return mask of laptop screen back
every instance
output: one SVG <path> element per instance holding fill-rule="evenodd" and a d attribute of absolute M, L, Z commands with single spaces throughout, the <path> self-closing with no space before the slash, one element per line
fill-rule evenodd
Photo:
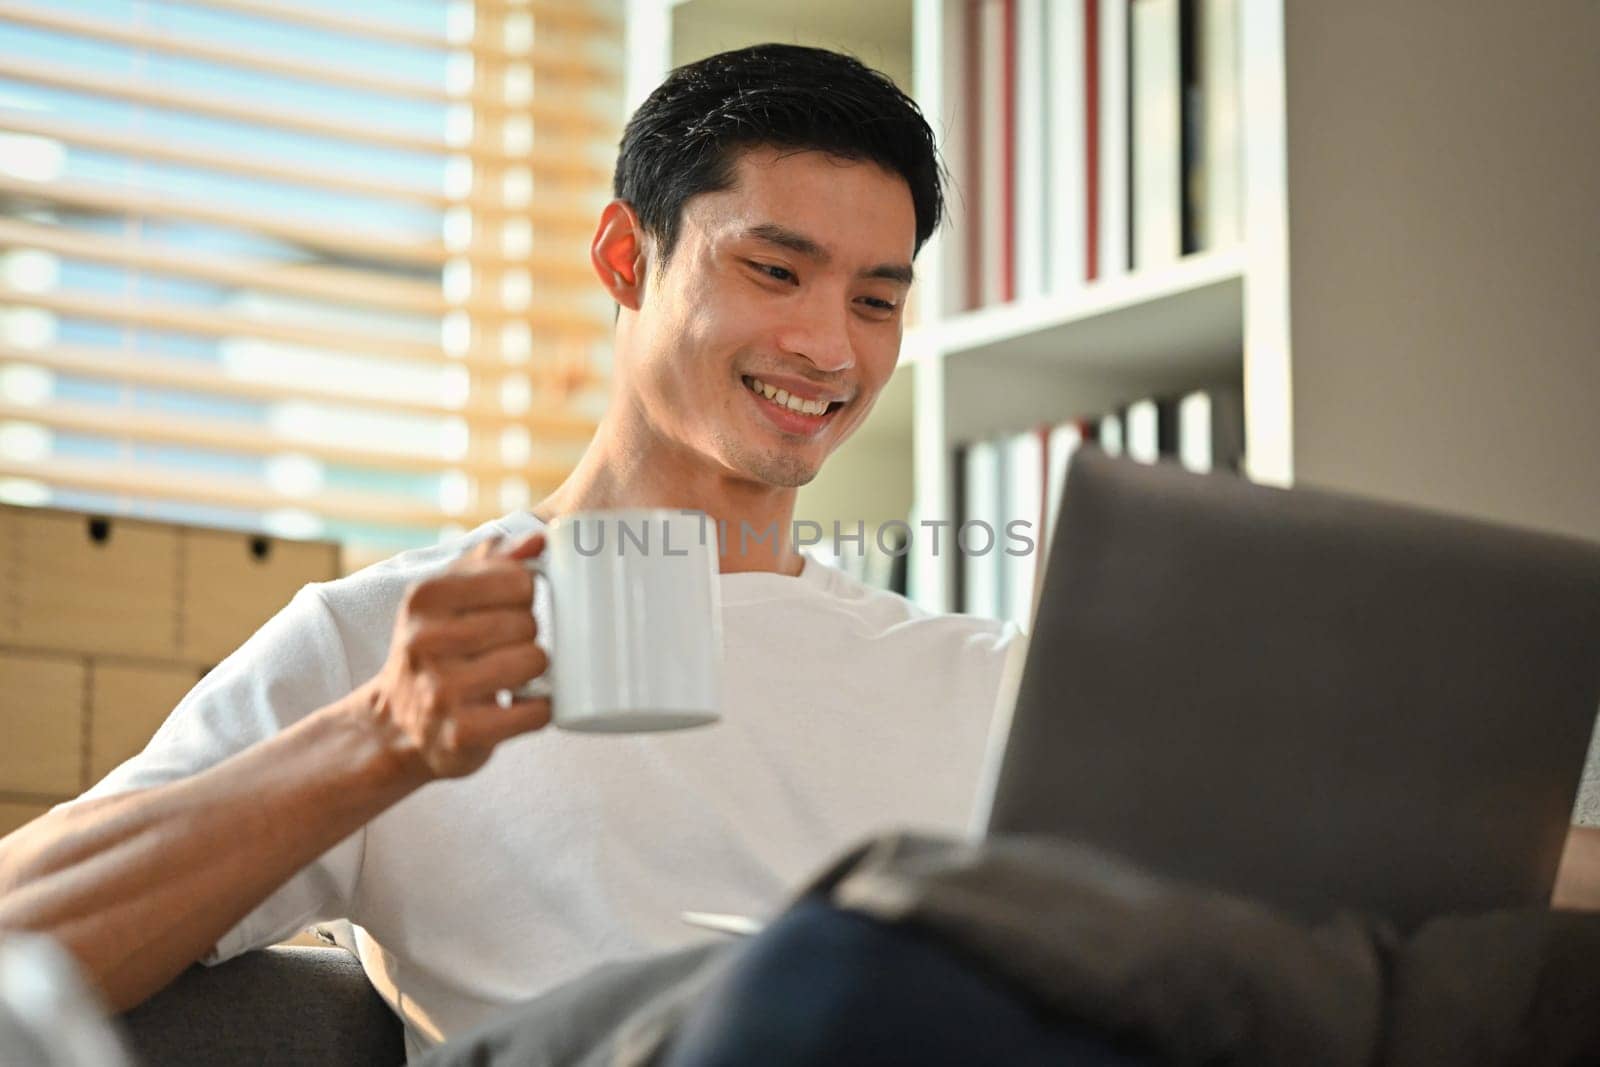
<path fill-rule="evenodd" d="M 1230 475 L 1193 475 L 1169 465 L 1143 466 L 1085 449 L 1073 462 L 990 813 L 989 832 L 1045 832 L 1085 840 L 1167 875 L 1254 896 L 1309 919 L 1342 907 L 1370 909 L 1408 927 L 1436 913 L 1547 903 L 1600 698 L 1600 546 L 1315 491 L 1266 489 Z"/>

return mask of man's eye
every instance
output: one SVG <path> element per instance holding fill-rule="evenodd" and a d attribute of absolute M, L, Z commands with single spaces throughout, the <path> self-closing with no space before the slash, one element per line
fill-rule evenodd
<path fill-rule="evenodd" d="M 761 272 L 779 281 L 787 282 L 795 280 L 795 275 L 787 268 L 754 262 L 751 265 Z"/>
<path fill-rule="evenodd" d="M 897 306 L 895 302 L 872 297 L 863 298 L 864 303 L 876 310 L 889 311 L 895 310 Z"/>

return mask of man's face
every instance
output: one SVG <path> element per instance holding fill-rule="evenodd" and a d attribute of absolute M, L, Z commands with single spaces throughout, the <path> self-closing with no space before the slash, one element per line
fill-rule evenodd
<path fill-rule="evenodd" d="M 617 369 L 625 397 L 660 435 L 733 475 L 771 486 L 794 487 L 810 482 L 824 461 L 864 420 L 896 365 L 915 240 L 915 210 L 905 180 L 871 162 L 849 162 L 818 153 L 759 148 L 741 155 L 731 189 L 694 196 L 683 207 L 679 240 L 664 268 L 653 258 L 625 364 Z"/>

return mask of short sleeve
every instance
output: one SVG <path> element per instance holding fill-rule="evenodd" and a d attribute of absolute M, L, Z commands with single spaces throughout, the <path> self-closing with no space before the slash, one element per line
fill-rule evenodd
<path fill-rule="evenodd" d="M 114 770 L 72 803 L 153 787 L 192 776 L 269 737 L 349 693 L 354 686 L 340 633 L 317 586 L 307 586 L 227 659 L 205 675 L 171 713 L 143 751 Z M 356 832 L 296 874 L 220 939 L 207 963 L 220 962 L 254 948 L 275 943 L 313 923 L 347 916 L 360 866 L 364 831 Z"/>

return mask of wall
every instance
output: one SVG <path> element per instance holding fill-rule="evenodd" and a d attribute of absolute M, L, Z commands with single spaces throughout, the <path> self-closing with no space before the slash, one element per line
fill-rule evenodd
<path fill-rule="evenodd" d="M 1600 4 L 1592 0 L 1549 0 L 1512 4 L 1488 0 L 1286 0 L 1285 18 L 1295 479 L 1600 539 L 1600 111 Z"/>
<path fill-rule="evenodd" d="M 906 91 L 911 91 L 911 9 L 909 0 L 809 0 L 805 3 L 751 2 L 747 0 L 696 0 L 674 9 L 671 62 L 675 66 L 726 50 L 769 41 L 788 42 L 843 49 L 887 75 Z"/>

